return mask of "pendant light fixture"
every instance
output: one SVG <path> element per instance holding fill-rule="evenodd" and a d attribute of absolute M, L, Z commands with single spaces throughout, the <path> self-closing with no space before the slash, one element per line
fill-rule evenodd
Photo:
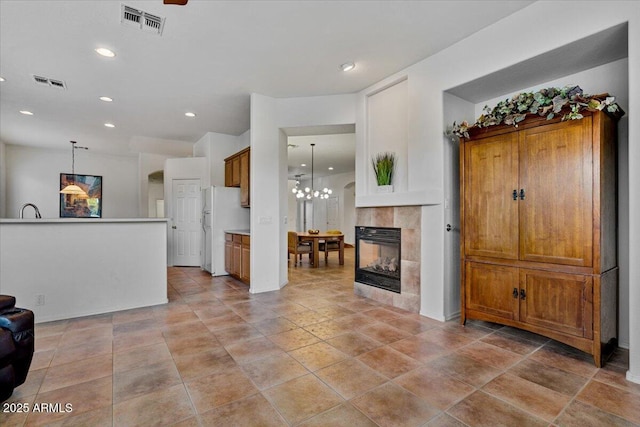
<path fill-rule="evenodd" d="M 75 185 L 75 177 L 76 179 L 75 170 L 75 149 L 89 149 L 85 147 L 76 147 L 76 141 L 69 141 L 72 145 L 72 181 L 70 185 L 68 185 L 63 189 L 59 192 L 62 194 L 74 195 L 81 198 L 88 198 L 87 193 L 83 190 L 79 186 Z"/>
<path fill-rule="evenodd" d="M 296 186 L 293 190 L 297 198 L 305 198 L 309 200 L 313 198 L 317 198 L 326 199 L 332 194 L 332 190 L 325 187 L 322 191 L 314 189 L 314 149 L 315 143 L 312 143 L 311 146 L 312 151 L 311 162 L 311 188 L 307 187 L 304 190 L 304 191 L 298 188 L 299 180 L 296 180 Z"/>

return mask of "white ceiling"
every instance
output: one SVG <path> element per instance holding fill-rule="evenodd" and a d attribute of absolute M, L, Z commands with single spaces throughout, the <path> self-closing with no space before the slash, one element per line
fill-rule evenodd
<path fill-rule="evenodd" d="M 122 155 L 133 155 L 136 151 L 135 141 L 156 141 L 159 153 L 167 144 L 194 143 L 208 131 L 238 135 L 249 129 L 249 99 L 252 92 L 278 97 L 296 97 L 356 92 L 451 45 L 477 31 L 528 5 L 531 1 L 218 1 L 190 0 L 186 6 L 163 5 L 161 0 L 125 1 L 126 5 L 166 18 L 162 36 L 142 31 L 120 22 L 121 1 L 14 1 L 0 0 L 0 74 L 7 81 L 0 83 L 0 140 L 6 143 L 68 150 L 69 140 L 75 140 L 94 151 Z M 61 89 L 35 84 L 33 74 L 64 81 L 68 89 Z M 109 47 L 118 55 L 111 59 L 100 57 L 93 50 L 98 47 Z M 340 72 L 338 65 L 353 60 L 357 68 L 349 73 Z M 187 119 L 183 114 L 188 111 L 197 112 L 197 118 Z M 113 97 L 113 103 L 98 101 L 99 96 Z M 18 110 L 33 111 L 34 116 L 23 116 Z M 102 126 L 106 121 L 116 125 L 112 130 Z"/>

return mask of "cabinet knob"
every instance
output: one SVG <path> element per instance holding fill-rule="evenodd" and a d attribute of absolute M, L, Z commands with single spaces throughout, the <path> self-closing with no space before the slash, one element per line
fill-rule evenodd
<path fill-rule="evenodd" d="M 526 293 L 524 289 L 520 289 L 520 298 L 521 300 L 525 300 L 526 298 Z"/>
<path fill-rule="evenodd" d="M 512 195 L 514 201 L 517 201 L 518 197 L 518 193 L 517 189 L 514 189 Z"/>
<path fill-rule="evenodd" d="M 517 299 L 519 294 L 518 293 L 518 289 L 514 287 L 513 290 L 512 294 L 514 299 Z"/>
<path fill-rule="evenodd" d="M 520 200 L 524 200 L 525 198 L 525 191 L 524 189 L 520 189 L 520 195 L 519 193 L 520 199 Z"/>

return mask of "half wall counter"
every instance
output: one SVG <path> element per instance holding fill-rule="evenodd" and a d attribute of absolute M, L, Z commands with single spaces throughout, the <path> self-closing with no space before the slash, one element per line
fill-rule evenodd
<path fill-rule="evenodd" d="M 167 220 L 154 218 L 112 219 L 0 219 L 0 294 L 14 295 L 20 306 L 32 310 L 35 316 L 36 323 L 97 314 L 167 303 Z"/>

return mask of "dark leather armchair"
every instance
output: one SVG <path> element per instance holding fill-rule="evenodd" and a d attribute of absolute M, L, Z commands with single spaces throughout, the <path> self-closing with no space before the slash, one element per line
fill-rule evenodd
<path fill-rule="evenodd" d="M 0 401 L 4 401 L 12 395 L 14 388 L 25 382 L 34 353 L 34 316 L 32 311 L 15 307 L 15 298 L 11 296 L 0 295 Z"/>

